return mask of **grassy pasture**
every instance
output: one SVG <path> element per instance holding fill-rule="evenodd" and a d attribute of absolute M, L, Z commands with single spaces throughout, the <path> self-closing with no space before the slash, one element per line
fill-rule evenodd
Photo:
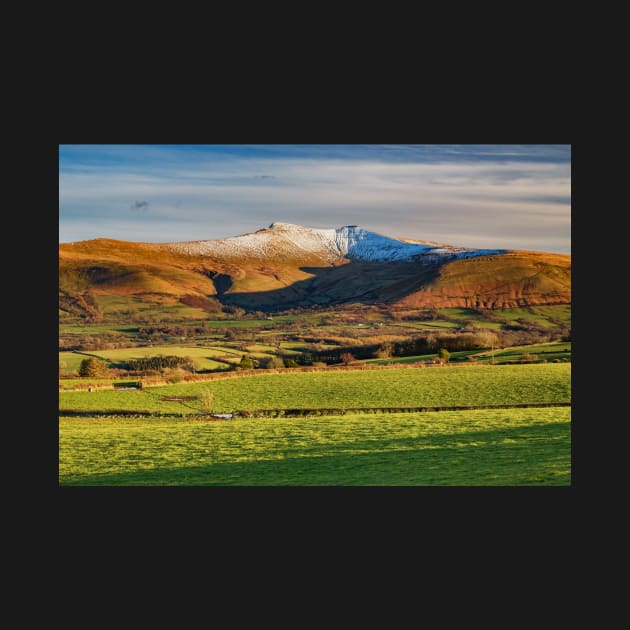
<path fill-rule="evenodd" d="M 122 333 L 126 335 L 132 335 L 138 332 L 138 326 L 123 325 L 117 324 L 81 324 L 77 323 L 73 324 L 59 322 L 59 330 L 60 334 L 99 335 L 103 333 L 114 332 Z"/>
<path fill-rule="evenodd" d="M 227 368 L 226 363 L 238 363 L 245 352 L 226 346 L 209 346 L 155 345 L 151 346 L 122 348 L 89 351 L 84 354 L 65 351 L 59 352 L 59 365 L 66 365 L 62 370 L 62 374 L 69 375 L 77 374 L 82 360 L 91 356 L 99 357 L 107 362 L 109 367 L 113 367 L 117 364 L 132 359 L 160 355 L 168 355 L 186 357 L 191 357 L 196 363 L 199 370 L 221 370 Z"/>
<path fill-rule="evenodd" d="M 151 321 L 168 321 L 205 320 L 208 315 L 204 310 L 188 306 L 178 302 L 170 296 L 167 301 L 153 302 L 143 301 L 140 297 L 120 295 L 102 295 L 95 298 L 105 320 L 117 320 L 122 319 L 126 321 L 130 319 L 141 317 Z"/>
<path fill-rule="evenodd" d="M 551 342 L 551 343 L 532 345 L 518 346 L 502 349 L 495 349 L 494 354 L 495 361 L 512 360 L 518 360 L 526 353 L 535 355 L 540 359 L 550 361 L 556 358 L 571 358 L 571 352 L 572 346 L 571 342 Z M 385 359 L 368 359 L 361 362 L 363 363 L 381 365 L 416 363 L 422 361 L 432 360 L 438 357 L 436 353 L 404 357 L 393 357 Z M 484 350 L 474 349 L 476 350 L 459 351 L 451 352 L 450 361 L 464 360 L 469 356 L 480 362 L 488 362 L 492 360 L 492 353 L 490 349 Z"/>
<path fill-rule="evenodd" d="M 571 325 L 571 305 L 567 304 L 563 305 L 546 305 L 507 309 L 499 310 L 495 312 L 516 324 L 515 320 L 521 318 L 546 327 L 554 327 L 557 325 L 549 320 L 554 319 L 562 322 L 567 325 Z"/>
<path fill-rule="evenodd" d="M 495 350 L 494 355 L 495 360 L 501 360 L 518 359 L 524 354 L 532 354 L 544 359 L 549 360 L 556 358 L 571 358 L 572 342 L 554 342 L 535 345 L 515 346 L 503 349 Z M 486 350 L 477 354 L 476 358 L 482 361 L 491 359 L 492 354 L 490 350 Z"/>
<path fill-rule="evenodd" d="M 62 485 L 306 486 L 365 485 L 385 486 L 404 485 L 454 485 L 458 486 L 529 485 L 571 485 L 570 408 L 432 412 L 409 414 L 362 415 L 310 418 L 237 420 L 218 422 L 155 419 L 61 418 L 59 425 L 60 457 L 58 482 Z"/>
<path fill-rule="evenodd" d="M 110 385 L 114 383 L 135 383 L 139 380 L 136 378 L 89 378 L 69 378 L 59 379 L 60 387 L 70 388 L 79 385 L 91 384 L 100 385 Z"/>
<path fill-rule="evenodd" d="M 234 328 L 246 328 L 266 326 L 270 326 L 276 323 L 289 323 L 294 322 L 297 316 L 293 315 L 282 315 L 280 316 L 273 316 L 273 320 L 261 319 L 231 320 L 212 320 L 207 322 L 208 326 L 213 328 L 217 327 Z"/>
<path fill-rule="evenodd" d="M 521 318 L 544 327 L 551 328 L 558 326 L 551 319 L 560 321 L 567 325 L 571 325 L 571 304 L 549 305 L 504 309 L 498 309 L 492 312 L 497 316 L 503 318 L 512 324 L 517 324 L 516 320 Z M 483 315 L 473 310 L 462 308 L 444 308 L 437 311 L 460 324 L 470 321 L 474 321 L 480 327 L 497 329 L 501 327 L 500 323 L 486 320 Z"/>
<path fill-rule="evenodd" d="M 279 344 L 284 354 L 299 354 L 303 352 L 309 352 L 311 348 L 311 344 L 307 342 L 301 342 L 284 341 Z M 339 348 L 336 344 L 322 342 L 322 343 L 315 344 L 322 350 Z"/>
<path fill-rule="evenodd" d="M 190 357 L 197 362 L 199 369 L 207 370 L 225 369 L 224 363 L 212 359 L 217 356 L 223 356 L 229 350 L 213 348 L 192 346 L 156 345 L 156 346 L 121 348 L 105 350 L 95 350 L 88 354 L 99 357 L 109 362 L 110 366 L 132 359 L 160 355 L 168 355 L 184 357 Z M 79 363 L 87 356 L 78 354 Z M 243 353 L 239 351 L 238 356 L 238 361 Z M 63 354 L 73 354 L 71 353 L 59 353 Z"/>
<path fill-rule="evenodd" d="M 437 353 L 403 357 L 393 357 L 385 359 L 369 359 L 362 361 L 362 363 L 378 365 L 403 364 L 411 364 L 423 361 L 430 361 L 436 359 Z M 453 351 L 450 356 L 450 361 L 456 361 L 479 352 L 479 350 L 469 350 L 465 351 Z"/>
<path fill-rule="evenodd" d="M 476 405 L 570 401 L 571 364 L 534 364 L 506 366 L 472 366 L 356 371 L 331 371 L 269 374 L 262 371 L 260 375 L 247 376 L 204 383 L 178 384 L 131 391 L 59 392 L 59 409 L 104 410 L 139 410 L 180 413 L 199 410 L 199 401 L 183 403 L 161 401 L 160 396 L 195 396 L 208 387 L 214 394 L 214 411 L 230 412 L 239 409 L 270 409 L 293 408 Z"/>
<path fill-rule="evenodd" d="M 438 312 L 454 320 L 458 326 L 470 321 L 475 322 L 477 326 L 489 328 L 500 328 L 501 324 L 500 323 L 487 320 L 484 316 L 477 312 L 470 309 L 462 308 L 444 308 L 438 310 Z M 496 313 L 502 313 L 502 311 L 497 310 Z"/>
<path fill-rule="evenodd" d="M 81 363 L 83 359 L 87 358 L 87 356 L 67 351 L 61 351 L 59 354 L 59 363 L 60 369 L 63 374 L 78 374 Z"/>
<path fill-rule="evenodd" d="M 386 327 L 393 327 L 415 330 L 447 330 L 456 329 L 461 327 L 461 323 L 457 322 L 442 320 L 436 320 L 434 321 L 402 321 L 395 324 L 385 324 Z"/>

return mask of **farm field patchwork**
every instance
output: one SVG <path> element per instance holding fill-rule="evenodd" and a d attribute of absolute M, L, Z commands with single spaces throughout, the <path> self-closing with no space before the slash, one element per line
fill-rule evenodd
<path fill-rule="evenodd" d="M 245 419 L 211 422 L 172 419 L 60 418 L 59 429 L 60 450 L 59 485 L 174 485 L 197 486 L 373 485 L 377 486 L 414 485 L 571 485 L 570 408 L 554 408 L 355 415 L 286 419 Z"/>

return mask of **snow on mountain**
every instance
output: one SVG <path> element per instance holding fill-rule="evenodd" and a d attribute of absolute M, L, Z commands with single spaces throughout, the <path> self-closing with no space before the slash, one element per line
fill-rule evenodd
<path fill-rule="evenodd" d="M 417 255 L 426 253 L 430 247 L 426 245 L 405 243 L 401 241 L 383 236 L 363 229 L 358 226 L 346 226 L 335 230 L 335 240 L 340 253 L 345 257 L 352 259 L 377 261 L 392 260 L 409 260 Z"/>
<path fill-rule="evenodd" d="M 305 227 L 288 223 L 276 222 L 265 228 L 249 234 L 223 239 L 164 244 L 165 246 L 180 252 L 195 255 L 205 255 L 223 258 L 247 257 L 253 259 L 294 259 L 308 254 L 315 255 L 331 263 L 342 258 L 369 261 L 409 261 L 419 256 L 428 262 L 457 258 L 462 258 L 503 253 L 504 250 L 481 250 L 405 242 L 369 231 L 357 226 L 345 226 L 340 228 L 322 229 Z"/>

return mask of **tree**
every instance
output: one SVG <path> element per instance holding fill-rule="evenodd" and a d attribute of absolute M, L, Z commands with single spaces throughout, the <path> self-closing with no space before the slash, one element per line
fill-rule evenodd
<path fill-rule="evenodd" d="M 280 357 L 274 356 L 271 356 L 260 359 L 259 363 L 259 367 L 265 369 L 272 369 L 281 368 L 285 367 L 283 361 Z"/>
<path fill-rule="evenodd" d="M 450 358 L 450 352 L 446 349 L 444 348 L 440 348 L 438 352 L 439 359 L 444 363 L 448 362 Z"/>
<path fill-rule="evenodd" d="M 211 413 L 213 405 L 213 399 L 214 393 L 208 388 L 206 388 L 201 391 L 199 395 L 200 405 L 201 410 L 207 413 Z"/>
<path fill-rule="evenodd" d="M 239 365 L 240 369 L 254 369 L 254 363 L 252 359 L 245 355 L 243 355 Z"/>
<path fill-rule="evenodd" d="M 345 353 L 342 353 L 340 358 L 343 364 L 347 366 L 349 364 L 355 361 L 356 361 L 356 359 L 352 353 L 348 352 L 343 352 Z"/>
<path fill-rule="evenodd" d="M 84 377 L 101 377 L 107 375 L 107 367 L 106 363 L 93 357 L 82 360 L 79 371 L 79 376 Z"/>
<path fill-rule="evenodd" d="M 284 366 L 288 368 L 299 367 L 299 366 L 296 360 L 294 359 L 288 358 L 290 359 L 284 359 Z"/>
<path fill-rule="evenodd" d="M 486 331 L 478 334 L 477 337 L 477 342 L 480 347 L 491 347 L 491 363 L 494 364 L 494 352 L 495 348 L 499 343 L 499 337 L 494 333 Z"/>
<path fill-rule="evenodd" d="M 313 363 L 313 355 L 309 352 L 304 352 L 299 358 L 299 364 L 305 365 L 309 365 Z"/>
<path fill-rule="evenodd" d="M 374 353 L 374 357 L 382 359 L 391 357 L 393 353 L 393 345 L 388 342 L 381 344 L 378 348 Z"/>
<path fill-rule="evenodd" d="M 128 369 L 135 371 L 162 370 L 169 368 L 176 368 L 180 367 L 191 370 L 191 365 L 192 359 L 189 357 L 183 357 L 172 355 L 155 355 L 157 356 L 144 357 L 137 359 L 130 359 L 127 364 Z"/>
<path fill-rule="evenodd" d="M 484 348 L 488 348 L 498 346 L 499 342 L 499 338 L 495 333 L 488 331 L 483 331 L 481 332 L 477 332 L 475 340 L 480 347 Z"/>

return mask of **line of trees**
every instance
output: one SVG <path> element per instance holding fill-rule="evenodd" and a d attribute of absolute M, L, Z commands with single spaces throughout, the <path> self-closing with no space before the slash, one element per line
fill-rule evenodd
<path fill-rule="evenodd" d="M 309 353 L 309 361 L 305 361 L 305 356 L 299 357 L 298 362 L 303 365 L 313 361 L 323 361 L 329 364 L 333 363 L 346 362 L 343 355 L 351 355 L 356 359 L 383 358 L 412 356 L 437 353 L 440 347 L 449 352 L 460 351 L 491 347 L 492 343 L 498 346 L 499 340 L 496 334 L 488 331 L 480 331 L 471 333 L 431 334 L 418 336 L 401 341 L 379 343 L 375 344 L 351 345 L 329 348 L 319 351 L 313 351 Z"/>
<path fill-rule="evenodd" d="M 185 357 L 170 355 L 158 355 L 154 356 L 128 360 L 126 363 L 126 369 L 133 371 L 139 371 L 160 370 L 168 368 L 175 368 L 194 369 L 193 360 L 189 357 Z"/>
<path fill-rule="evenodd" d="M 142 326 L 138 328 L 138 337 L 145 339 L 149 339 L 155 336 L 172 337 L 191 337 L 208 334 L 208 328 L 205 326 L 192 326 L 170 325 L 160 325 L 156 326 Z"/>

